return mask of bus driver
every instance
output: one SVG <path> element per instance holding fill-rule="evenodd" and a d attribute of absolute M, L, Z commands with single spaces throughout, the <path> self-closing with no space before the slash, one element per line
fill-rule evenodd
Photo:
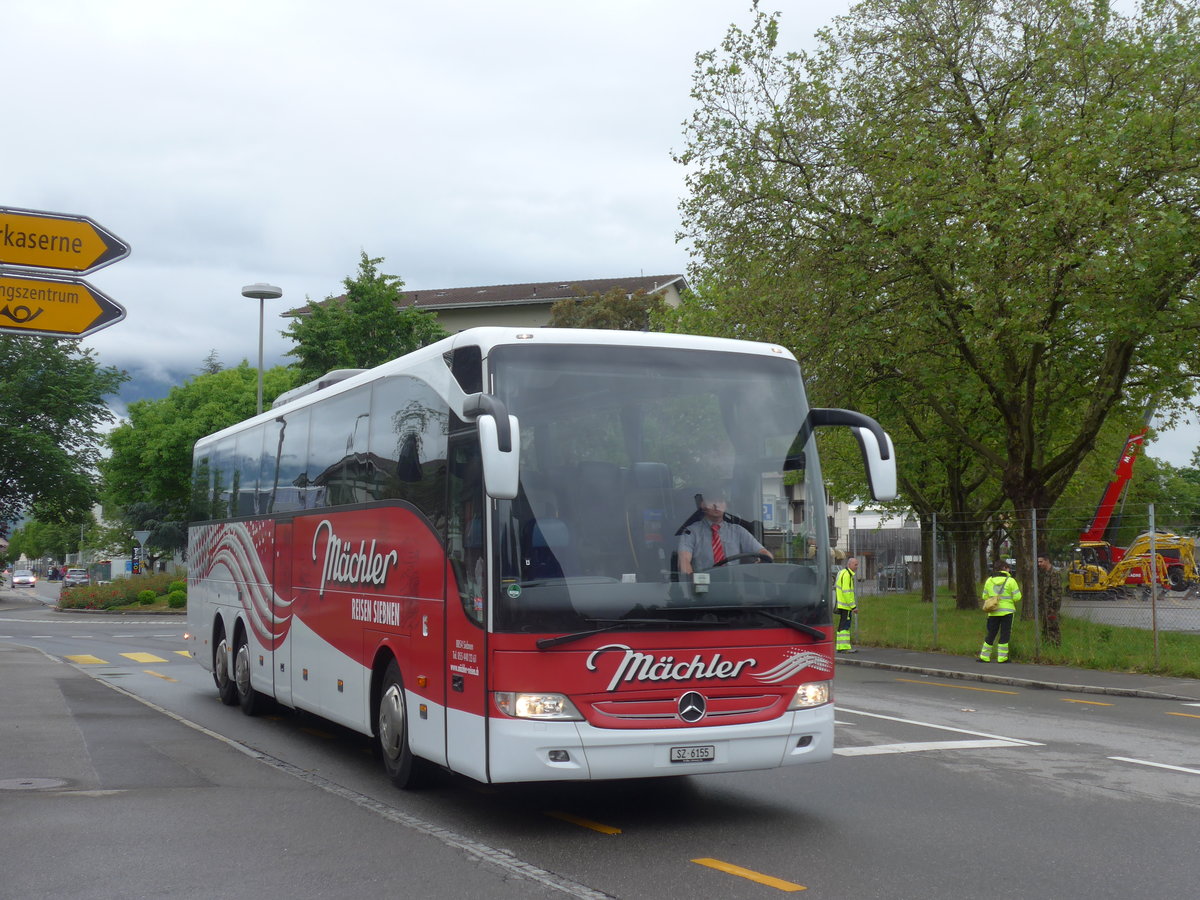
<path fill-rule="evenodd" d="M 700 497 L 699 504 L 703 517 L 685 527 L 680 535 L 678 550 L 678 565 L 681 573 L 691 574 L 698 570 L 705 571 L 728 560 L 734 565 L 740 561 L 731 558 L 743 554 L 754 554 L 768 561 L 773 561 L 773 555 L 742 526 L 726 518 L 726 499 L 724 490 L 715 490 Z"/>

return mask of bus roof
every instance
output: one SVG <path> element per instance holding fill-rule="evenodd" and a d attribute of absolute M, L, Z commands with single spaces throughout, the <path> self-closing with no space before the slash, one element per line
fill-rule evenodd
<path fill-rule="evenodd" d="M 285 412 L 338 394 L 383 377 L 404 373 L 420 367 L 460 347 L 477 346 L 485 359 L 494 347 L 521 344 L 579 344 L 613 346 L 650 347 L 758 355 L 795 360 L 794 355 L 781 345 L 725 338 L 673 333 L 614 330 L 537 327 L 526 328 L 482 326 L 465 330 L 373 368 L 289 400 L 279 407 L 275 407 L 200 439 L 197 444 L 205 444 L 240 430 L 248 424 L 273 418 Z"/>

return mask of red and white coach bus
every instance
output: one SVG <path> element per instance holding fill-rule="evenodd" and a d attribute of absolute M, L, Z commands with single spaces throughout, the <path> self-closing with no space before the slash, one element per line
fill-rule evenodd
<path fill-rule="evenodd" d="M 604 779 L 759 769 L 829 759 L 833 748 L 831 584 L 825 497 L 812 433 L 820 425 L 849 425 L 859 439 L 874 496 L 883 499 L 896 492 L 891 441 L 872 418 L 846 410 L 808 408 L 797 359 L 779 346 L 684 335 L 562 329 L 475 328 L 365 372 L 340 372 L 284 396 L 271 410 L 196 442 L 189 551 L 189 636 L 192 655 L 212 673 L 222 700 L 252 715 L 268 697 L 376 738 L 390 779 L 403 788 L 429 763 L 487 782 Z M 733 553 L 722 565 L 684 576 L 675 563 L 678 531 L 697 520 L 699 496 L 717 484 L 740 522 L 761 541 L 764 481 L 780 494 L 786 480 L 804 549 L 771 562 Z"/>

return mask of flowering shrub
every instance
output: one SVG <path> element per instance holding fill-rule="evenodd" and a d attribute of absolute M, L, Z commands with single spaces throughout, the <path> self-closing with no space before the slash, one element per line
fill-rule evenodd
<path fill-rule="evenodd" d="M 58 606 L 62 609 L 113 609 L 143 602 L 142 595 L 150 593 L 150 606 L 161 596 L 168 593 L 168 589 L 178 582 L 178 576 L 163 574 L 133 576 L 117 580 L 108 584 L 95 584 L 64 587 L 60 595 Z"/>

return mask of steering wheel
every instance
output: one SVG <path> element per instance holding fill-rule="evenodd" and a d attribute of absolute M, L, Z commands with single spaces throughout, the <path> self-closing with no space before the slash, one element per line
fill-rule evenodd
<path fill-rule="evenodd" d="M 749 552 L 728 556 L 723 560 L 714 564 L 712 568 L 721 567 L 733 561 L 748 559 L 752 559 L 756 562 L 769 563 L 774 561 L 770 557 L 758 552 Z"/>

